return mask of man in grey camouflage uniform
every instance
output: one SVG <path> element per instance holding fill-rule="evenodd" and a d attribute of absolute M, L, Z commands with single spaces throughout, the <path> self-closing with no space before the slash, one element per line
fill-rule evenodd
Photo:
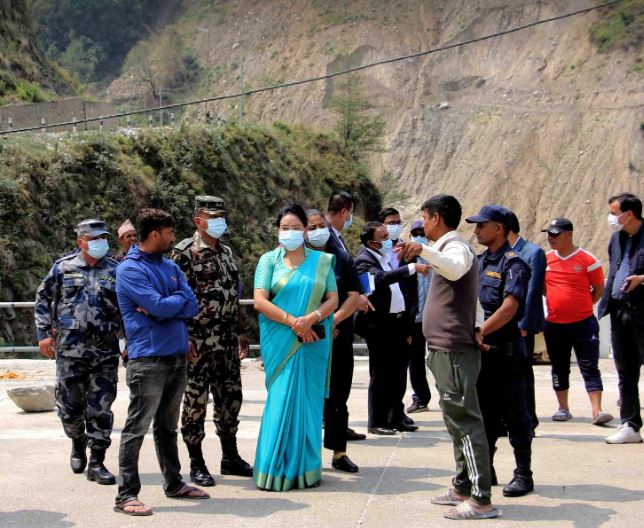
<path fill-rule="evenodd" d="M 242 401 L 242 390 L 239 360 L 247 354 L 248 340 L 239 330 L 241 326 L 238 295 L 240 290 L 239 274 L 230 248 L 221 242 L 220 238 L 227 231 L 223 199 L 211 196 L 197 196 L 195 204 L 195 215 L 194 220 L 197 230 L 193 237 L 185 239 L 175 246 L 172 257 L 184 273 L 199 302 L 199 314 L 189 322 L 189 334 L 198 354 L 188 364 L 188 383 L 183 403 L 181 431 L 189 452 L 191 464 L 191 478 L 194 483 L 204 486 L 211 486 L 216 484 L 203 459 L 202 442 L 205 436 L 204 427 L 207 409 L 208 392 L 212 392 L 214 404 L 214 421 L 222 449 L 221 473 L 252 477 L 252 467 L 240 457 L 237 450 L 236 437 L 239 422 L 238 417 Z"/>
<path fill-rule="evenodd" d="M 115 273 L 117 262 L 108 254 L 107 238 L 109 234 L 102 220 L 83 220 L 76 228 L 78 248 L 57 260 L 37 290 L 35 316 L 40 352 L 46 357 L 56 359 L 56 406 L 66 435 L 73 440 L 70 464 L 73 472 L 82 474 L 87 463 L 86 447 L 88 443 L 91 453 L 87 478 L 100 484 L 115 484 L 115 476 L 104 467 L 105 450 L 110 446 L 113 421 L 111 406 L 116 396 L 119 353 L 118 335 L 120 323 L 115 287 Z"/>

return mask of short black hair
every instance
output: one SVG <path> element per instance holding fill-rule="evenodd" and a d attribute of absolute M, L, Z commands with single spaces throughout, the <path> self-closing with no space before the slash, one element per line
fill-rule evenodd
<path fill-rule="evenodd" d="M 440 194 L 428 198 L 422 205 L 421 210 L 427 212 L 430 216 L 438 213 L 443 220 L 446 226 L 452 229 L 456 229 L 461 219 L 462 213 L 462 209 L 457 199 L 450 195 Z"/>
<path fill-rule="evenodd" d="M 380 227 L 385 227 L 381 222 L 372 221 L 365 224 L 360 235 L 360 240 L 362 244 L 366 247 L 368 242 L 374 239 L 376 229 Z"/>
<path fill-rule="evenodd" d="M 145 242 L 150 234 L 154 231 L 159 231 L 162 229 L 170 227 L 175 228 L 175 221 L 172 215 L 160 209 L 148 208 L 144 208 L 139 211 L 135 220 L 137 236 L 141 242 Z"/>
<path fill-rule="evenodd" d="M 520 223 L 518 218 L 515 213 L 511 211 L 510 213 L 510 217 L 509 230 L 513 232 L 514 233 L 520 233 Z"/>
<path fill-rule="evenodd" d="M 285 205 L 278 213 L 275 225 L 279 228 L 279 225 L 283 217 L 290 214 L 294 215 L 300 219 L 304 227 L 307 225 L 307 216 L 302 206 L 296 203 L 291 203 Z"/>
<path fill-rule="evenodd" d="M 379 211 L 378 215 L 378 219 L 380 222 L 384 222 L 385 218 L 388 216 L 400 215 L 399 211 L 392 207 L 386 207 Z"/>
<path fill-rule="evenodd" d="M 620 209 L 623 212 L 632 211 L 634 215 L 638 220 L 642 220 L 642 203 L 640 199 L 635 195 L 631 193 L 619 193 L 619 194 L 611 196 L 608 201 L 609 205 L 616 201 L 620 202 L 619 203 Z"/>
<path fill-rule="evenodd" d="M 355 200 L 351 193 L 343 190 L 333 190 L 329 198 L 327 209 L 328 212 L 338 212 L 344 209 L 351 210 L 355 203 Z"/>

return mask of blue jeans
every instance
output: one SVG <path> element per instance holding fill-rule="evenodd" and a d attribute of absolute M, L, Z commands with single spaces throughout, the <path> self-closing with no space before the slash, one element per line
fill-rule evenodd
<path fill-rule="evenodd" d="M 130 400 L 126 422 L 122 432 L 119 454 L 119 487 L 115 503 L 119 504 L 137 498 L 141 487 L 138 469 L 139 454 L 144 437 L 153 421 L 153 432 L 156 454 L 164 480 L 164 489 L 166 493 L 172 493 L 180 489 L 184 484 L 181 476 L 177 444 L 177 430 L 182 398 L 187 384 L 186 356 L 173 356 L 171 357 L 148 357 L 129 360 L 127 368 L 126 381 L 130 391 Z"/>

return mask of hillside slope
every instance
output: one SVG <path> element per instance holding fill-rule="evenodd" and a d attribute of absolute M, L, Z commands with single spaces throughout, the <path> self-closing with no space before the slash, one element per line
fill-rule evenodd
<path fill-rule="evenodd" d="M 410 197 L 403 207 L 409 221 L 426 196 L 439 192 L 453 193 L 460 198 L 468 215 L 487 202 L 501 202 L 517 211 L 528 236 L 545 244 L 539 230 L 552 216 L 567 215 L 576 223 L 579 242 L 603 256 L 609 232 L 604 220 L 605 198 L 615 191 L 628 190 L 642 194 L 644 98 L 641 48 L 600 53 L 589 39 L 589 28 L 612 12 L 604 9 L 465 47 L 371 69 L 361 73 L 371 101 L 388 121 L 384 150 L 370 161 L 380 176 L 391 174 L 396 186 Z M 196 50 L 200 61 L 209 70 L 201 94 L 235 93 L 240 87 L 242 58 L 245 88 L 316 75 L 367 62 L 466 40 L 600 3 L 592 0 L 475 0 L 386 2 L 379 0 L 208 1 L 184 1 L 184 14 L 175 25 Z M 249 121 L 287 120 L 328 128 L 338 117 L 326 107 L 337 82 L 328 80 L 251 97 L 245 104 L 245 118 Z M 107 91 L 115 99 L 140 90 L 126 73 Z M 210 106 L 223 115 L 234 116 L 237 112 L 236 101 Z"/>
<path fill-rule="evenodd" d="M 31 102 L 36 102 L 44 96 L 43 89 L 52 94 L 68 94 L 72 92 L 68 79 L 62 71 L 51 63 L 45 56 L 33 32 L 25 0 L 0 0 L 0 105 L 20 100 Z"/>

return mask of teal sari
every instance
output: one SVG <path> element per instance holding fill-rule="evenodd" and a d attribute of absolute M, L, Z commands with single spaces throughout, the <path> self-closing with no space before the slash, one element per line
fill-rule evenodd
<path fill-rule="evenodd" d="M 254 466 L 254 480 L 259 489 L 278 491 L 309 487 L 316 484 L 321 479 L 322 419 L 324 398 L 328 395 L 332 325 L 332 315 L 322 321 L 326 337 L 317 342 L 306 344 L 300 343 L 290 327 L 274 322 L 260 314 L 259 319 L 261 353 L 264 363 L 266 378 L 267 398 L 262 418 Z M 326 294 L 328 273 L 332 273 L 333 255 L 312 250 L 297 269 L 291 270 L 271 288 L 271 302 L 297 318 L 317 309 Z M 276 254 L 281 258 L 282 252 Z"/>

